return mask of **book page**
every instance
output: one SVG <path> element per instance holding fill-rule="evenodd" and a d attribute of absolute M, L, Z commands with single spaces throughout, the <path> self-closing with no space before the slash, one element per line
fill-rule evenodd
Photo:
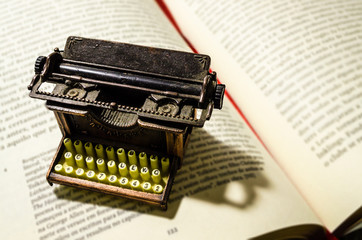
<path fill-rule="evenodd" d="M 212 67 L 217 72 L 221 81 L 227 85 L 227 89 L 268 148 L 319 215 L 330 230 L 334 230 L 347 217 L 361 207 L 362 191 L 361 171 L 362 137 L 362 89 L 361 80 L 362 24 L 361 26 L 362 4 L 358 1 L 311 1 L 287 2 L 265 1 L 189 1 L 166 1 L 182 31 L 200 52 L 209 52 L 213 60 Z"/>
<path fill-rule="evenodd" d="M 53 112 L 46 109 L 44 101 L 29 98 L 27 87 L 34 74 L 34 61 L 40 55 L 47 55 L 56 47 L 62 48 L 68 35 L 99 38 L 190 51 L 154 1 L 133 1 L 101 2 L 95 1 L 62 1 L 58 2 L 38 1 L 14 1 L 1 3 L 1 32 L 0 53 L 2 57 L 0 61 L 1 72 L 0 85 L 1 110 L 0 119 L 0 184 L 1 192 L 0 205 L 2 210 L 0 239 L 117 239 L 121 237 L 159 239 L 213 238 L 244 239 L 282 228 L 306 224 L 319 224 L 319 220 L 276 164 L 272 160 L 227 100 L 222 111 L 214 111 L 212 118 L 202 129 L 195 129 L 192 135 L 183 166 L 176 176 L 167 213 L 140 203 L 93 192 L 58 185 L 48 186 L 45 176 L 61 137 Z"/>

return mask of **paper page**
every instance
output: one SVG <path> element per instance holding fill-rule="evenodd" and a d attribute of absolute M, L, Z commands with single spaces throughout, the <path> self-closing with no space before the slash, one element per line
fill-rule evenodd
<path fill-rule="evenodd" d="M 362 113 L 361 108 L 362 92 L 361 77 L 362 27 L 361 23 L 362 6 L 360 1 L 311 1 L 307 0 L 298 2 L 256 1 L 166 1 L 182 31 L 200 52 L 206 52 L 211 55 L 213 62 L 212 66 L 233 97 L 263 141 L 325 223 L 329 229 L 334 230 L 340 223 L 361 206 L 362 192 L 361 170 L 362 138 Z"/>
<path fill-rule="evenodd" d="M 216 238 L 242 239 L 289 226 L 318 223 L 317 218 L 275 163 L 271 159 L 227 101 L 222 111 L 215 111 L 210 122 L 202 129 L 194 129 L 182 168 L 176 176 L 168 211 L 164 212 L 139 203 L 98 193 L 57 185 L 49 186 L 45 179 L 46 172 L 61 138 L 53 113 L 45 108 L 44 101 L 29 98 L 27 87 L 33 75 L 34 62 L 37 56 L 49 54 L 54 47 L 62 48 L 68 35 L 91 37 L 171 48 L 189 50 L 154 1 L 121 1 L 100 3 L 96 1 L 62 1 L 58 2 L 38 1 L 1 2 L 1 19 L 0 66 L 1 70 L 0 158 L 1 164 L 0 173 L 1 239 L 118 239 L 125 236 L 135 239 L 145 238 L 154 239 Z"/>

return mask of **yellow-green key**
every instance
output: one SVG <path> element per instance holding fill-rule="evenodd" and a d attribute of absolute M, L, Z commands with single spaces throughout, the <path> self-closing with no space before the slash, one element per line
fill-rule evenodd
<path fill-rule="evenodd" d="M 76 165 L 81 168 L 85 168 L 85 162 L 83 156 L 84 155 L 79 154 L 75 155 L 75 157 Z"/>
<path fill-rule="evenodd" d="M 109 161 L 110 160 L 114 160 L 118 159 L 116 157 L 116 155 L 113 147 L 109 146 L 106 148 L 106 153 Z"/>
<path fill-rule="evenodd" d="M 159 170 L 158 169 L 154 169 L 152 172 L 152 176 L 151 176 L 154 183 L 158 183 L 157 184 L 161 182 L 161 175 Z"/>
<path fill-rule="evenodd" d="M 100 158 L 98 158 L 96 162 L 98 170 L 102 172 L 106 172 L 106 165 L 104 159 Z"/>
<path fill-rule="evenodd" d="M 143 191 L 146 192 L 151 192 L 152 187 L 150 183 L 151 182 L 143 182 L 141 185 Z"/>
<path fill-rule="evenodd" d="M 148 167 L 148 162 L 146 153 L 142 152 L 139 154 L 139 160 L 141 169 L 143 167 Z"/>
<path fill-rule="evenodd" d="M 86 150 L 86 154 L 87 156 L 91 156 L 91 157 L 95 158 L 96 156 L 93 146 L 91 142 L 86 142 L 84 146 L 85 150 Z"/>
<path fill-rule="evenodd" d="M 92 170 L 96 170 L 96 166 L 94 160 L 95 159 L 91 156 L 87 156 L 86 159 L 86 164 L 88 168 L 88 169 Z"/>
<path fill-rule="evenodd" d="M 163 190 L 163 187 L 161 185 L 157 184 L 152 187 L 154 193 L 159 194 L 161 194 Z"/>
<path fill-rule="evenodd" d="M 136 165 L 131 165 L 129 171 L 130 176 L 134 179 L 137 179 L 139 177 L 139 173 L 138 169 Z"/>
<path fill-rule="evenodd" d="M 169 158 L 163 157 L 161 160 L 161 165 L 162 173 L 166 175 L 169 171 L 169 163 L 170 165 L 169 160 Z"/>
<path fill-rule="evenodd" d="M 150 156 L 150 160 L 151 168 L 154 169 L 159 169 L 158 157 L 154 155 L 152 155 Z"/>
<path fill-rule="evenodd" d="M 125 188 L 129 188 L 130 186 L 129 187 L 129 182 L 128 178 L 125 177 L 121 177 L 119 181 L 121 187 Z"/>
<path fill-rule="evenodd" d="M 77 174 L 75 175 L 79 178 L 83 178 L 82 179 L 86 178 L 85 172 L 84 169 L 80 168 L 78 168 L 75 173 Z"/>
<path fill-rule="evenodd" d="M 138 163 L 136 154 L 134 150 L 130 150 L 128 153 L 128 158 L 130 165 L 137 165 Z"/>
<path fill-rule="evenodd" d="M 95 147 L 96 153 L 98 158 L 106 159 L 104 158 L 106 157 L 105 154 L 104 149 L 102 145 L 101 144 L 97 144 Z"/>
<path fill-rule="evenodd" d="M 117 151 L 117 156 L 120 163 L 126 163 L 127 161 L 127 159 L 125 151 L 123 148 L 119 148 Z"/>
<path fill-rule="evenodd" d="M 70 176 L 74 176 L 74 170 L 72 166 L 68 166 L 66 167 L 65 168 L 65 174 Z"/>
<path fill-rule="evenodd" d="M 118 168 L 119 172 L 122 177 L 126 177 L 128 175 L 128 171 L 127 166 L 124 162 L 121 162 L 118 166 Z"/>
<path fill-rule="evenodd" d="M 137 191 L 141 190 L 141 185 L 139 180 L 134 179 L 132 180 L 131 180 L 130 184 L 132 189 L 135 190 L 139 190 Z"/>
<path fill-rule="evenodd" d="M 77 153 L 82 155 L 84 156 L 86 155 L 85 151 L 83 147 L 83 143 L 79 140 L 77 140 L 74 142 L 74 146 Z"/>
<path fill-rule="evenodd" d="M 65 147 L 67 151 L 72 153 L 75 154 L 76 154 L 76 152 L 72 142 L 70 138 L 65 138 L 63 142 Z"/>
<path fill-rule="evenodd" d="M 60 174 L 64 174 L 64 169 L 62 165 L 63 164 L 57 164 L 54 168 L 55 172 Z"/>
<path fill-rule="evenodd" d="M 98 174 L 97 177 L 98 182 L 105 183 L 107 183 L 107 177 L 105 173 L 102 172 Z"/>
<path fill-rule="evenodd" d="M 86 172 L 86 176 L 88 180 L 95 181 L 96 179 L 96 175 L 94 171 L 92 170 L 90 170 Z"/>
<path fill-rule="evenodd" d="M 108 161 L 107 165 L 108 167 L 108 171 L 112 174 L 116 174 L 117 172 L 117 167 L 115 161 L 111 160 L 112 161 Z"/>
<path fill-rule="evenodd" d="M 109 184 L 114 185 L 116 185 L 118 179 L 117 178 L 115 175 L 110 175 L 108 178 L 108 180 Z"/>
<path fill-rule="evenodd" d="M 68 166 L 75 166 L 75 160 L 72 153 L 70 152 L 66 152 L 64 155 L 65 161 Z"/>
<path fill-rule="evenodd" d="M 150 173 L 147 167 L 142 167 L 140 171 L 140 174 L 143 181 L 149 181 L 151 177 Z"/>

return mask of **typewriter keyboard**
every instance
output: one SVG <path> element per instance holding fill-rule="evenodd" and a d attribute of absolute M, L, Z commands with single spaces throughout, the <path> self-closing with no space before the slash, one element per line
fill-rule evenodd
<path fill-rule="evenodd" d="M 58 164 L 56 164 L 53 171 L 59 174 L 63 175 L 87 180 L 134 190 L 139 191 L 157 194 L 161 194 L 168 179 L 170 162 L 169 158 L 150 155 L 144 152 L 137 153 L 133 150 L 126 150 L 122 148 L 115 149 L 114 147 L 110 146 L 105 147 L 100 144 L 96 144 L 89 142 L 83 143 L 79 140 L 73 141 L 67 137 L 64 141 L 65 149 Z"/>

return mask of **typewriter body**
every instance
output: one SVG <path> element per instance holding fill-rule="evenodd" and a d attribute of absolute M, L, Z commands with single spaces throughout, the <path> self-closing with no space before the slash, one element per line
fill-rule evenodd
<path fill-rule="evenodd" d="M 63 136 L 46 176 L 49 183 L 63 184 L 142 201 L 159 206 L 166 210 L 167 201 L 176 172 L 181 167 L 185 149 L 193 127 L 202 127 L 211 116 L 213 108 L 221 109 L 225 86 L 217 83 L 216 74 L 209 72 L 210 58 L 205 55 L 92 39 L 77 37 L 69 37 L 63 52 L 57 48 L 47 57 L 38 57 L 35 64 L 35 74 L 29 86 L 30 97 L 46 100 L 46 107 L 54 112 Z"/>

